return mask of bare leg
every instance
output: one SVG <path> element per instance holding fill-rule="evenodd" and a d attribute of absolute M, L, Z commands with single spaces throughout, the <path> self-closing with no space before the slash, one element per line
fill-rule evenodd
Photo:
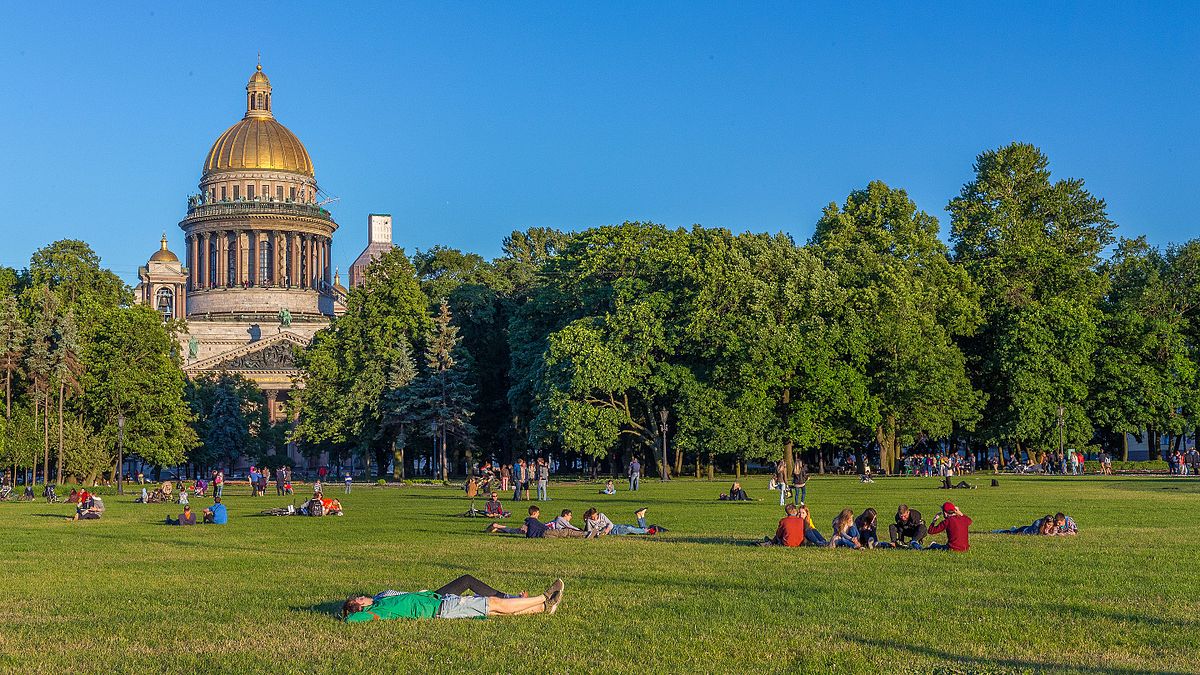
<path fill-rule="evenodd" d="M 546 595 L 541 594 L 525 598 L 491 598 L 488 602 L 488 616 L 500 616 L 534 614 L 545 611 Z"/>

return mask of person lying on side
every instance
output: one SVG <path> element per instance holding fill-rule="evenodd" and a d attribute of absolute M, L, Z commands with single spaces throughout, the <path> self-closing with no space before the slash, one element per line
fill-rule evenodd
<path fill-rule="evenodd" d="M 1054 517 L 1055 525 L 1055 530 L 1051 533 L 1055 536 L 1072 536 L 1078 534 L 1078 528 L 1075 521 L 1070 517 L 1059 511 Z"/>
<path fill-rule="evenodd" d="M 637 525 L 615 524 L 604 514 L 593 507 L 587 510 L 584 515 L 587 538 L 595 538 L 608 535 L 654 535 L 667 529 L 657 525 L 647 525 L 645 517 L 648 509 L 642 508 L 635 512 Z"/>
<path fill-rule="evenodd" d="M 400 592 L 396 591 L 385 591 L 373 597 L 353 596 L 344 602 L 341 613 L 343 620 L 348 623 L 398 619 L 461 619 L 468 618 L 483 619 L 493 616 L 509 616 L 542 613 L 555 614 L 563 595 L 564 583 L 558 578 L 541 594 L 532 597 L 502 593 L 466 574 L 435 591 Z"/>

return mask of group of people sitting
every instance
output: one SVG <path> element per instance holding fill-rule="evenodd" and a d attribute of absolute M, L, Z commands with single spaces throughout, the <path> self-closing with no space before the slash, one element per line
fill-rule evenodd
<path fill-rule="evenodd" d="M 93 495 L 85 489 L 75 493 L 77 509 L 72 520 L 93 520 L 100 519 L 104 513 L 105 507 L 103 501 L 99 496 Z"/>
<path fill-rule="evenodd" d="M 160 487 L 148 492 L 147 488 L 143 487 L 141 491 L 141 496 L 134 502 L 147 504 L 154 503 L 171 503 L 175 501 L 173 496 L 174 486 L 170 481 L 164 481 Z M 186 494 L 186 490 L 180 492 L 181 503 L 187 503 Z"/>
<path fill-rule="evenodd" d="M 888 526 L 888 540 L 880 541 L 878 534 L 878 517 L 875 509 L 869 507 L 856 517 L 852 509 L 844 509 L 833 519 L 831 536 L 827 539 L 814 525 L 806 505 L 787 504 L 785 508 L 785 517 L 780 520 L 774 536 L 768 537 L 759 545 L 841 547 L 854 549 L 895 548 L 965 551 L 969 550 L 969 528 L 973 521 L 950 502 L 944 502 L 941 511 L 929 525 L 925 524 L 920 512 L 903 504 L 898 507 L 894 523 Z M 928 535 L 937 535 L 946 532 L 947 544 L 923 542 Z"/>
<path fill-rule="evenodd" d="M 339 500 L 332 498 L 325 497 L 322 492 L 316 491 L 313 496 L 300 507 L 299 512 L 301 515 L 312 516 L 323 516 L 330 515 L 343 516 L 343 510 Z"/>
<path fill-rule="evenodd" d="M 644 507 L 635 512 L 636 525 L 614 523 L 604 514 L 593 507 L 583 513 L 583 529 L 573 524 L 573 512 L 569 509 L 563 509 L 558 517 L 544 524 L 540 519 L 540 508 L 536 505 L 531 505 L 528 510 L 528 516 L 520 526 L 512 527 L 496 522 L 489 524 L 484 532 L 523 535 L 527 538 L 596 538 L 609 535 L 653 535 L 667 531 L 665 527 L 654 524 L 647 524 L 646 519 L 647 508 Z"/>
<path fill-rule="evenodd" d="M 223 503 L 220 496 L 214 496 L 214 504 L 204 509 L 201 523 L 222 525 L 228 523 L 228 513 L 226 507 Z M 196 516 L 187 502 L 183 502 L 184 509 L 177 519 L 169 516 L 165 519 L 165 524 L 177 526 L 188 526 L 196 524 Z"/>

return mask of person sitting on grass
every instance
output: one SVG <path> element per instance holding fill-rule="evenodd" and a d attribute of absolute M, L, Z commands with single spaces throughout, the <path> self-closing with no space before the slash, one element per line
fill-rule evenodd
<path fill-rule="evenodd" d="M 727 494 L 719 495 L 718 499 L 724 501 L 752 501 L 738 482 L 734 482 Z"/>
<path fill-rule="evenodd" d="M 598 493 L 602 494 L 611 495 L 616 495 L 616 490 L 615 485 L 613 480 L 609 479 L 606 483 L 605 488 Z"/>
<path fill-rule="evenodd" d="M 966 516 L 952 502 L 945 502 L 942 508 L 942 513 L 935 517 L 928 531 L 929 535 L 936 535 L 946 531 L 948 544 L 932 543 L 928 548 L 934 550 L 949 550 L 957 552 L 965 552 L 969 550 L 969 530 L 972 520 Z"/>
<path fill-rule="evenodd" d="M 853 511 L 848 508 L 843 510 L 832 520 L 833 531 L 831 540 L 829 545 L 831 548 L 840 547 L 859 549 L 863 548 L 859 541 L 859 532 L 854 524 L 855 519 Z"/>
<path fill-rule="evenodd" d="M 491 616 L 508 616 L 541 613 L 555 614 L 563 596 L 564 584 L 561 579 L 556 580 L 540 595 L 529 597 L 514 596 L 503 594 L 472 577 L 463 576 L 435 591 L 402 592 L 385 591 L 373 597 L 355 596 L 347 599 L 340 614 L 346 623 L 396 619 L 461 619 L 465 618 L 484 619 Z M 474 595 L 465 595 L 468 591 Z"/>
<path fill-rule="evenodd" d="M 489 499 L 485 504 L 485 516 L 492 518 L 504 518 L 509 517 L 511 513 L 504 510 L 501 503 L 498 498 L 498 493 L 492 492 Z"/>
<path fill-rule="evenodd" d="M 804 541 L 804 545 L 826 547 L 830 544 L 819 531 L 815 527 L 811 518 L 810 511 L 806 505 L 799 506 L 797 515 L 805 523 Z"/>
<path fill-rule="evenodd" d="M 760 546 L 778 546 L 797 547 L 805 544 L 805 532 L 808 524 L 799 516 L 800 509 L 794 504 L 787 504 L 784 508 L 785 516 L 779 521 L 775 535 L 759 543 Z"/>
<path fill-rule="evenodd" d="M 100 519 L 105 509 L 103 501 L 100 497 L 90 495 L 85 502 L 81 502 L 78 506 L 75 514 L 72 520 L 89 520 Z"/>
<path fill-rule="evenodd" d="M 928 529 L 922 518 L 921 512 L 911 509 L 905 504 L 899 504 L 895 518 L 895 523 L 889 526 L 889 532 L 891 547 L 902 547 L 906 545 L 905 539 L 909 540 L 908 545 L 919 550 L 923 545 L 923 539 L 928 535 Z"/>
<path fill-rule="evenodd" d="M 203 511 L 203 523 L 208 524 L 227 524 L 228 520 L 227 511 L 225 505 L 221 503 L 221 496 L 214 496 L 214 504 Z"/>
<path fill-rule="evenodd" d="M 166 525 L 183 526 L 190 526 L 195 524 L 196 522 L 195 514 L 191 511 L 190 506 L 185 505 L 183 511 L 177 519 L 173 519 L 168 516 L 166 519 Z"/>
<path fill-rule="evenodd" d="M 79 491 L 73 487 L 68 497 L 67 503 L 78 504 L 80 500 Z"/>
<path fill-rule="evenodd" d="M 877 535 L 877 511 L 873 508 L 868 508 L 854 520 L 854 525 L 858 532 L 858 540 L 861 545 L 868 548 L 882 547 L 886 548 L 891 546 L 886 542 L 879 542 Z"/>
<path fill-rule="evenodd" d="M 645 518 L 648 509 L 644 507 L 634 513 L 637 520 L 637 525 L 615 524 L 602 513 L 593 507 L 587 510 L 584 515 L 587 538 L 595 538 L 608 535 L 654 535 L 667 529 L 657 525 L 647 525 Z"/>
<path fill-rule="evenodd" d="M 564 530 L 554 530 L 547 524 L 540 521 L 540 508 L 536 505 L 530 505 L 527 511 L 528 515 L 521 526 L 515 528 L 507 526 L 497 522 L 491 523 L 484 531 L 488 533 L 523 534 L 527 538 L 555 538 L 571 536 Z"/>

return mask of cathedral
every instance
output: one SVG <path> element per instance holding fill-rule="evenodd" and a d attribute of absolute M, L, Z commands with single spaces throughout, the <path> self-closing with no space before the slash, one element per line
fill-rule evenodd
<path fill-rule="evenodd" d="M 246 85 L 245 116 L 219 136 L 204 159 L 198 193 L 189 197 L 186 215 L 180 223 L 185 242 L 183 261 L 169 249 L 165 232 L 158 249 L 138 272 L 137 299 L 156 308 L 166 318 L 186 319 L 187 332 L 180 336 L 184 371 L 190 378 L 218 372 L 236 373 L 253 382 L 265 392 L 271 421 L 284 418 L 288 392 L 299 385 L 292 349 L 307 345 L 316 333 L 345 310 L 346 289 L 332 268 L 332 238 L 339 225 L 321 203 L 312 159 L 296 135 L 275 119 L 270 81 L 259 65 Z M 391 248 L 390 217 L 387 217 L 387 248 Z M 384 247 L 363 254 L 372 260 Z"/>

